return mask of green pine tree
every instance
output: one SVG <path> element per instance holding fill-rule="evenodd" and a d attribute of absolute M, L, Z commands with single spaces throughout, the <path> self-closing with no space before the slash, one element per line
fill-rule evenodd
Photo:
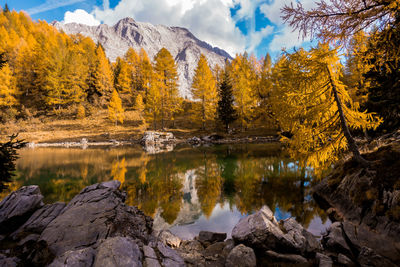
<path fill-rule="evenodd" d="M 223 77 L 223 79 L 219 87 L 218 94 L 219 94 L 219 98 L 217 110 L 218 114 L 218 119 L 224 124 L 226 132 L 230 131 L 229 130 L 229 125 L 237 119 L 237 116 L 236 111 L 233 106 L 234 105 L 234 101 L 232 89 L 232 86 L 230 82 L 228 73 L 226 71 Z"/>

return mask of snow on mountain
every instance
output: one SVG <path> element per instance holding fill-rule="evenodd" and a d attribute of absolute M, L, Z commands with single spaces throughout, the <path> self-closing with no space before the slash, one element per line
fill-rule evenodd
<path fill-rule="evenodd" d="M 64 24 L 60 22 L 51 23 L 59 30 L 61 30 L 68 34 L 80 34 L 92 38 L 94 42 L 102 44 L 108 57 L 111 61 L 115 61 L 117 57 L 122 57 L 130 46 L 138 52 L 143 47 L 152 60 L 159 50 L 164 47 L 169 50 L 174 57 L 178 67 L 179 83 L 179 91 L 181 96 L 187 98 L 191 98 L 190 88 L 197 64 L 201 53 L 207 57 L 210 66 L 213 67 L 217 64 L 223 66 L 226 59 L 231 59 L 231 57 L 226 51 L 212 46 L 207 43 L 196 38 L 189 30 L 179 27 L 169 27 L 161 25 L 153 25 L 149 23 L 137 22 L 131 18 L 124 18 L 118 22 L 113 26 L 102 24 L 98 26 L 90 26 L 74 23 Z"/>

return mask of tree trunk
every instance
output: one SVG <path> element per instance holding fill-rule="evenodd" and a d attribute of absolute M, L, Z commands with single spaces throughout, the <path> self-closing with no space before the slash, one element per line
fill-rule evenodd
<path fill-rule="evenodd" d="M 335 101 L 337 105 L 341 124 L 341 127 L 345 137 L 349 145 L 349 148 L 352 153 L 355 160 L 364 166 L 368 166 L 369 165 L 368 161 L 363 158 L 360 153 L 354 139 L 351 134 L 347 124 L 347 122 L 343 111 L 342 104 L 337 92 L 336 86 L 333 80 L 330 68 L 327 64 L 327 69 L 329 77 L 330 84 L 331 84 L 334 97 Z"/>

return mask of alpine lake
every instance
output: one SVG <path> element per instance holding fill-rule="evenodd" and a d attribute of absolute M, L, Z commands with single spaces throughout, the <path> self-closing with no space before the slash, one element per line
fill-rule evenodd
<path fill-rule="evenodd" d="M 310 170 L 299 167 L 296 160 L 289 157 L 281 150 L 280 144 L 268 143 L 266 144 L 247 144 L 219 145 L 192 147 L 188 145 L 178 145 L 171 151 L 153 154 L 145 152 L 140 145 L 109 147 L 70 148 L 23 148 L 19 152 L 16 175 L 8 190 L 0 193 L 0 199 L 4 198 L 11 190 L 15 190 L 24 185 L 39 185 L 45 203 L 68 202 L 85 187 L 92 184 L 114 179 L 122 182 L 121 189 L 127 192 L 126 204 L 136 206 L 154 219 L 154 230 L 168 229 L 173 233 L 183 239 L 192 239 L 202 230 L 227 233 L 229 237 L 234 226 L 241 218 L 258 210 L 264 205 L 268 205 L 278 220 L 293 217 L 314 235 L 320 236 L 331 223 L 326 214 L 314 201 L 310 193 L 312 185 L 318 182 L 313 177 Z"/>

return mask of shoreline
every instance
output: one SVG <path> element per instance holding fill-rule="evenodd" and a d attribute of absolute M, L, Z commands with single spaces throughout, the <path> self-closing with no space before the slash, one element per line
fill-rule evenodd
<path fill-rule="evenodd" d="M 196 146 L 196 145 L 213 144 L 217 145 L 220 144 L 231 144 L 264 143 L 272 143 L 279 142 L 279 137 L 275 136 L 256 136 L 240 138 L 224 138 L 216 140 L 208 140 L 205 138 L 199 138 L 198 142 L 193 142 L 193 138 L 197 138 L 196 136 L 187 139 L 177 138 L 167 142 L 158 143 L 154 143 L 150 145 L 158 146 L 171 145 L 186 144 Z M 89 147 L 112 146 L 120 146 L 141 145 L 141 139 L 127 140 L 117 140 L 113 139 L 106 141 L 99 141 L 89 142 L 86 138 L 82 138 L 81 141 L 70 141 L 48 142 L 28 142 L 26 145 L 27 148 L 39 148 L 54 147 L 73 148 L 80 147 L 85 148 Z"/>

